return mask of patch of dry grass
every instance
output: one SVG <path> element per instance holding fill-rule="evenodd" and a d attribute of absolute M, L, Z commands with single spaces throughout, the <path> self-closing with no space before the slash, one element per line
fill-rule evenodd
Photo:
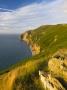
<path fill-rule="evenodd" d="M 45 62 L 42 58 L 42 60 L 37 59 L 35 60 L 31 60 L 27 62 L 24 64 L 22 64 L 22 65 L 15 68 L 10 71 L 9 72 L 2 75 L 0 75 L 0 90 L 13 90 L 13 89 L 15 82 L 18 78 L 22 78 L 22 79 L 23 82 L 27 82 L 25 81 L 23 81 L 23 80 L 27 80 L 25 79 L 26 77 L 29 81 L 30 78 L 28 76 L 35 72 L 39 69 L 40 65 L 44 63 Z M 35 80 L 35 76 L 31 77 L 33 78 L 33 81 L 36 85 L 38 81 L 39 80 Z M 24 90 L 26 90 L 25 88 Z M 31 83 L 30 82 L 30 84 L 31 84 Z M 18 88 L 18 90 L 19 90 L 19 89 Z"/>

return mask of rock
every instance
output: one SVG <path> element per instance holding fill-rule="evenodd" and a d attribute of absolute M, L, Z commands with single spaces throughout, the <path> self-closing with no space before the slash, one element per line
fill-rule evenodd
<path fill-rule="evenodd" d="M 62 49 L 62 50 L 57 51 L 52 57 L 49 61 L 48 64 L 49 70 L 58 77 L 62 78 L 63 79 L 67 82 L 67 50 Z"/>
<path fill-rule="evenodd" d="M 39 54 L 40 52 L 40 47 L 36 42 L 34 43 L 32 39 L 31 31 L 27 31 L 29 32 L 25 32 L 25 33 L 21 35 L 21 40 L 24 40 L 27 44 L 27 46 L 28 44 L 30 48 L 33 56 Z"/>
<path fill-rule="evenodd" d="M 21 40 L 24 40 L 28 45 L 31 44 L 32 44 L 32 40 L 30 32 L 25 32 L 25 33 L 21 35 Z"/>
<path fill-rule="evenodd" d="M 34 44 L 30 46 L 30 47 L 32 51 L 32 55 L 36 55 L 40 53 L 40 46 L 38 44 L 34 43 Z"/>
<path fill-rule="evenodd" d="M 65 90 L 65 89 L 57 79 L 51 76 L 51 74 L 42 72 L 43 71 L 39 71 L 39 73 L 40 79 L 43 84 L 44 88 L 47 90 Z"/>

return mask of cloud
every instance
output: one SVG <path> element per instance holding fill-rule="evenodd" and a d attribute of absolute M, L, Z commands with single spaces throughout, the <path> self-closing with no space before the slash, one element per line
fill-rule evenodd
<path fill-rule="evenodd" d="M 53 2 L 47 3 L 43 2 L 39 3 L 35 3 L 24 7 L 21 7 L 13 11 L 9 10 L 8 10 L 5 12 L 0 12 L 0 31 L 1 29 L 0 33 L 4 32 L 5 34 L 5 32 L 12 33 L 20 33 L 25 31 L 29 29 L 32 29 L 44 24 L 50 24 L 63 23 L 67 23 L 67 1 L 65 0 L 54 0 Z"/>
<path fill-rule="evenodd" d="M 4 12 L 2 11 L 8 12 L 12 12 L 13 10 L 6 9 L 2 8 L 0 8 L 0 11 Z"/>

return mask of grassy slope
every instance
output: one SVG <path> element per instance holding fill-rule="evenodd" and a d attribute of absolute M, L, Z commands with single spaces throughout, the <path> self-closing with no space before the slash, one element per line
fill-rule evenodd
<path fill-rule="evenodd" d="M 34 31 L 33 31 L 32 35 L 33 33 L 33 37 L 34 41 L 39 43 L 43 51 L 44 50 L 45 51 L 46 50 L 51 53 L 52 53 L 59 49 L 60 48 L 66 48 L 67 46 L 67 25 L 53 25 L 51 26 L 44 26 L 39 28 Z M 55 42 L 55 37 L 57 39 Z M 35 38 L 37 38 L 37 42 L 36 39 Z"/>
<path fill-rule="evenodd" d="M 13 90 L 11 89 L 18 90 L 43 90 L 42 85 L 41 85 L 39 80 L 38 71 L 40 69 L 44 69 L 42 70 L 48 71 L 47 64 L 48 60 L 48 56 L 52 56 L 50 55 L 52 54 L 56 51 L 61 48 L 67 48 L 67 25 L 48 25 L 46 26 L 42 26 L 37 29 L 33 30 L 32 33 L 32 38 L 33 42 L 37 43 L 39 44 L 41 48 L 41 52 L 40 54 L 33 57 L 23 62 L 17 64 L 12 67 L 4 72 L 2 73 L 4 74 L 0 75 L 0 90 Z M 24 89 L 21 89 L 22 88 Z"/>

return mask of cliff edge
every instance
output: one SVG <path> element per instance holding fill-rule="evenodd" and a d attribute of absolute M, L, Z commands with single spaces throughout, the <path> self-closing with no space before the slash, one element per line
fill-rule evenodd
<path fill-rule="evenodd" d="M 31 49 L 33 57 L 29 58 L 28 59 L 23 61 L 23 60 L 20 62 L 12 66 L 8 69 L 2 72 L 0 70 L 0 90 L 46 90 L 44 89 L 43 88 L 41 81 L 40 83 L 40 78 L 38 73 L 39 71 L 40 70 L 41 70 L 47 73 L 48 71 L 52 76 L 53 78 L 54 76 L 53 80 L 55 79 L 55 82 L 57 79 L 59 83 L 67 90 L 67 50 L 66 50 L 67 48 L 67 25 L 63 25 L 59 24 L 60 25 L 50 25 L 42 26 L 34 30 L 29 31 L 22 34 L 21 35 L 21 40 L 24 40 Z M 48 88 L 52 86 L 52 85 L 55 86 L 54 81 L 52 82 L 51 81 L 52 77 L 50 80 L 47 81 L 47 80 L 49 77 L 46 78 L 42 76 L 44 76 L 45 75 L 41 75 L 41 79 L 42 77 L 46 79 L 47 82 L 50 81 L 48 84 Z M 64 48 L 65 48 L 66 51 L 65 51 L 61 49 Z M 57 52 L 58 51 L 60 50 L 60 53 Z M 58 53 L 56 55 L 55 51 L 56 52 Z M 45 83 L 45 82 L 46 81 L 42 82 Z M 61 90 L 63 89 L 58 89 Z M 56 86 L 58 86 L 57 84 Z"/>
<path fill-rule="evenodd" d="M 30 48 L 33 56 L 39 54 L 40 52 L 40 46 L 36 43 L 33 41 L 32 36 L 32 32 L 30 31 L 26 32 L 25 33 L 21 35 L 21 40 L 24 40 Z"/>

